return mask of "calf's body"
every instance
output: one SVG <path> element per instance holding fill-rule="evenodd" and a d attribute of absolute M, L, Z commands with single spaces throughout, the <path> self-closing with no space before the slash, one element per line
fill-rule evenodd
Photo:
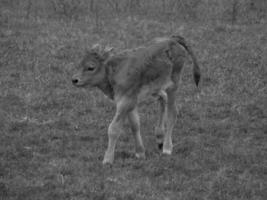
<path fill-rule="evenodd" d="M 79 86 L 84 86 L 88 85 L 97 87 L 101 90 L 109 97 L 114 100 L 116 107 L 116 112 L 114 117 L 108 128 L 108 135 L 109 139 L 103 162 L 104 164 L 113 162 L 116 143 L 123 130 L 123 124 L 127 118 L 135 139 L 136 157 L 145 157 L 145 150 L 140 132 L 140 120 L 137 107 L 138 102 L 150 96 L 156 97 L 159 101 L 160 109 L 159 119 L 155 128 L 155 132 L 159 148 L 163 148 L 163 153 L 168 154 L 172 154 L 172 132 L 176 118 L 175 94 L 178 86 L 178 82 L 183 65 L 186 57 L 185 50 L 191 55 L 194 65 L 194 78 L 197 85 L 200 77 L 200 71 L 195 57 L 191 49 L 182 37 L 178 36 L 173 37 L 157 39 L 147 46 L 133 50 L 112 55 L 107 55 L 107 52 L 99 49 L 93 49 L 89 51 L 80 64 L 78 73 L 74 75 L 73 80 L 74 85 Z"/>

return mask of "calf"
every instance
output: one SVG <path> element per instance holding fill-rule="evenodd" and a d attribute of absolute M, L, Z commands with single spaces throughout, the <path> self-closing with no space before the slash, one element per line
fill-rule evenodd
<path fill-rule="evenodd" d="M 111 99 L 116 103 L 116 113 L 108 128 L 108 147 L 105 153 L 103 163 L 113 163 L 116 143 L 123 130 L 123 124 L 127 118 L 131 129 L 135 138 L 136 157 L 141 158 L 145 158 L 145 150 L 140 132 L 140 120 L 137 106 L 139 101 L 150 96 L 157 97 L 159 101 L 160 109 L 160 114 L 158 122 L 155 129 L 155 132 L 159 148 L 162 149 L 164 154 L 171 154 L 173 149 L 172 138 L 172 133 L 176 118 L 177 113 L 175 103 L 175 95 L 178 85 L 178 81 L 186 58 L 185 49 L 193 59 L 193 74 L 196 85 L 198 85 L 200 78 L 200 70 L 196 59 L 190 47 L 182 36 L 171 36 L 173 37 L 155 39 L 150 45 L 133 50 L 121 52 L 116 54 L 110 55 L 110 50 L 102 49 L 98 46 L 93 48 L 87 52 L 85 56 L 79 64 L 78 71 L 72 78 L 72 83 L 78 87 L 92 86 L 98 88 Z"/>

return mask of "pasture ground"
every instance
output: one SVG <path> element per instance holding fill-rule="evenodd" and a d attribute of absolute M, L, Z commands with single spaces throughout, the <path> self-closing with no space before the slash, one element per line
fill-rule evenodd
<path fill-rule="evenodd" d="M 89 199 L 120 200 L 260 200 L 266 199 L 267 193 L 267 75 L 267 24 L 245 25 L 231 25 L 219 23 L 202 24 L 178 22 L 162 22 L 145 19 L 115 19 L 102 23 L 100 27 L 95 28 L 89 18 L 84 20 L 69 22 L 49 19 L 27 19 L 13 16 L 8 23 L 1 22 L 0 33 L 0 200 L 85 200 Z M 157 111 L 157 104 L 151 101 L 146 102 L 140 105 L 142 135 L 145 143 L 147 159 L 139 160 L 134 157 L 133 139 L 126 126 L 117 146 L 114 165 L 110 167 L 102 167 L 102 160 L 107 143 L 107 127 L 113 116 L 115 110 L 112 103 L 96 90 L 74 88 L 71 84 L 71 75 L 85 48 L 97 42 L 114 46 L 118 49 L 132 48 L 141 45 L 154 37 L 170 35 L 177 33 L 184 36 L 191 44 L 198 58 L 202 71 L 202 78 L 199 91 L 193 84 L 191 63 L 189 59 L 183 72 L 180 88 L 177 96 L 178 118 L 173 135 L 175 147 L 172 156 L 164 156 L 157 149 L 153 132 Z"/>

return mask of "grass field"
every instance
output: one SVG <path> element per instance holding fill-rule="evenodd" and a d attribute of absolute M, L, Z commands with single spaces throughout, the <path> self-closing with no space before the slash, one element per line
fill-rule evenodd
<path fill-rule="evenodd" d="M 259 200 L 265 200 L 267 195 L 267 38 L 267 24 L 245 25 L 230 25 L 219 23 L 202 24 L 178 22 L 170 23 L 139 19 L 115 19 L 95 28 L 90 20 L 68 22 L 56 20 L 34 19 L 27 20 L 17 17 L 0 25 L 0 200 L 85 200 L 89 199 L 102 200 Z M 173 156 L 165 156 L 158 151 L 153 131 L 157 112 L 157 104 L 150 101 L 143 103 L 140 108 L 142 122 L 141 129 L 146 149 L 146 160 L 139 160 L 134 157 L 134 143 L 127 126 L 117 145 L 114 164 L 111 168 L 102 166 L 102 160 L 107 144 L 107 127 L 113 116 L 115 110 L 114 105 L 99 92 L 95 90 L 74 88 L 71 84 L 71 75 L 85 48 L 99 42 L 122 49 L 135 47 L 149 41 L 153 37 L 170 35 L 175 33 L 183 35 L 191 44 L 198 58 L 202 71 L 202 78 L 199 91 L 194 85 L 191 72 L 192 68 L 190 60 L 186 63 L 177 97 L 177 105 L 179 113 L 173 136 L 175 146 Z"/>

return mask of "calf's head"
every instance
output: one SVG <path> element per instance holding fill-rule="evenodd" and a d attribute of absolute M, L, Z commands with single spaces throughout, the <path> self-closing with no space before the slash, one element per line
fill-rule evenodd
<path fill-rule="evenodd" d="M 112 48 L 103 48 L 99 45 L 94 45 L 91 49 L 87 51 L 85 55 L 79 64 L 77 68 L 77 72 L 73 75 L 72 80 L 73 85 L 79 87 L 92 86 L 96 86 L 104 81 L 106 73 L 105 67 L 104 64 L 108 57 L 109 57 L 110 53 L 112 50 Z"/>

